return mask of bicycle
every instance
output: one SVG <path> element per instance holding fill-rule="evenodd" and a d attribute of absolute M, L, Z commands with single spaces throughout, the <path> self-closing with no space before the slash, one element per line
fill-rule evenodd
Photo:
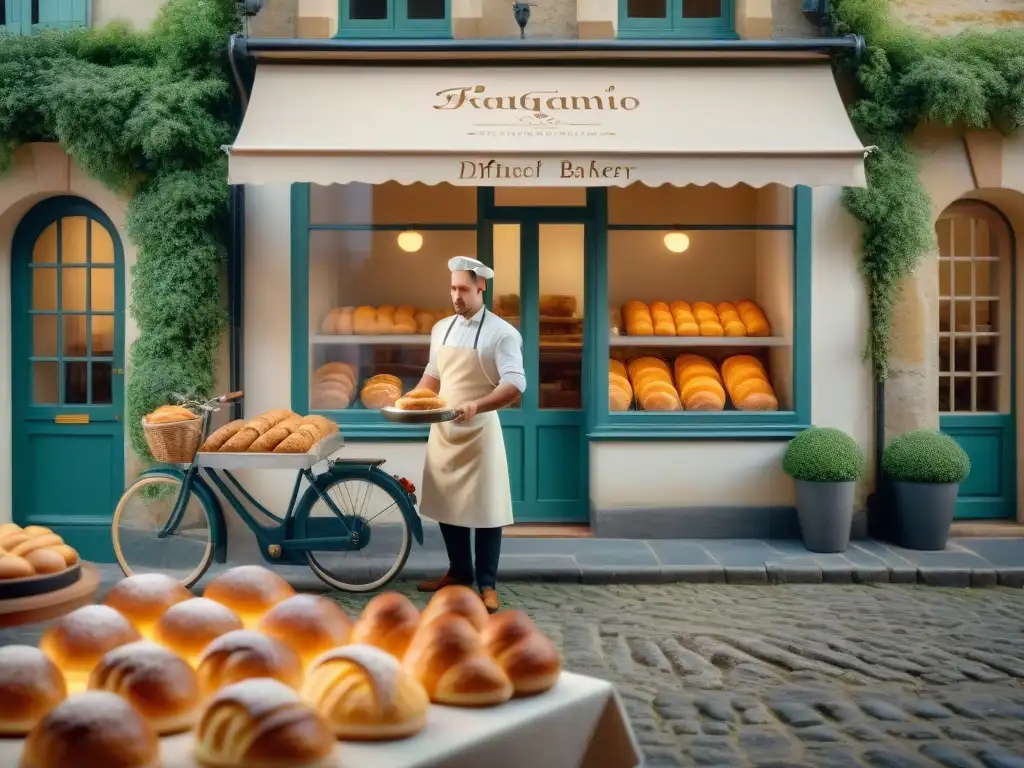
<path fill-rule="evenodd" d="M 215 488 L 255 536 L 263 559 L 272 564 L 306 564 L 328 587 L 349 592 L 368 592 L 386 586 L 403 569 L 412 548 L 411 538 L 423 545 L 423 530 L 416 508 L 415 487 L 406 479 L 381 470 L 385 459 L 329 458 L 345 444 L 340 431 L 322 440 L 310 454 L 196 452 L 188 464 L 162 464 L 142 472 L 127 488 L 116 506 L 112 524 L 114 554 L 124 574 L 167 572 L 188 588 L 198 582 L 214 562 L 227 562 L 227 525 Z M 279 517 L 257 501 L 231 471 L 241 469 L 294 469 L 297 474 L 286 513 Z M 210 416 L 225 404 L 241 401 L 245 395 L 237 391 L 201 403 L 176 395 L 176 399 L 201 411 L 203 441 L 209 430 Z M 326 561 L 334 555 L 365 554 L 373 542 L 396 546 L 394 557 L 369 557 L 334 570 Z M 379 491 L 386 505 L 370 518 L 356 510 Z M 371 578 L 373 564 L 388 567 L 382 575 Z M 245 506 L 246 502 L 270 522 L 264 524 Z M 147 557 L 157 565 L 141 564 Z M 300 496 L 304 479 L 308 486 Z M 137 515 L 136 504 L 144 509 Z"/>

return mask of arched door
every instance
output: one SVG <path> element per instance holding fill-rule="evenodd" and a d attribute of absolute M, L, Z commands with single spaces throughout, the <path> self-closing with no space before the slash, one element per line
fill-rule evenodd
<path fill-rule="evenodd" d="M 957 518 L 992 519 L 1016 517 L 1016 449 L 1014 403 L 1014 236 L 1004 217 L 985 203 L 962 200 L 952 205 L 937 221 L 939 256 L 939 394 L 940 428 L 959 442 L 972 459 L 972 471 L 961 487 L 956 513 Z"/>
<path fill-rule="evenodd" d="M 124 324 L 123 256 L 120 240 L 113 224 L 99 209 L 81 198 L 62 197 L 45 200 L 28 213 L 15 232 L 12 259 L 12 295 L 13 517 L 20 525 L 42 524 L 61 534 L 88 559 L 111 559 L 109 524 L 115 504 L 124 486 L 123 382 Z"/>

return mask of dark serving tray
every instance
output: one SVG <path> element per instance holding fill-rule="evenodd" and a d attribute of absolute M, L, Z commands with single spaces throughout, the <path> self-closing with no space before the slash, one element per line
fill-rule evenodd
<path fill-rule="evenodd" d="M 39 575 L 18 579 L 0 580 L 0 600 L 14 599 L 34 596 L 62 589 L 72 585 L 79 581 L 82 572 L 80 562 L 57 574 Z"/>

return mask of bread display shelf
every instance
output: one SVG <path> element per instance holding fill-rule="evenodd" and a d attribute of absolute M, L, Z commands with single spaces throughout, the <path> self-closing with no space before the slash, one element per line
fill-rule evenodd
<path fill-rule="evenodd" d="M 302 453 L 251 452 L 200 452 L 196 454 L 196 464 L 201 467 L 229 470 L 248 469 L 283 469 L 296 470 L 309 469 L 343 447 L 344 439 L 340 432 L 336 432 L 316 443 L 308 452 Z"/>
<path fill-rule="evenodd" d="M 783 337 L 719 336 L 643 336 L 609 335 L 609 346 L 618 347 L 631 346 L 672 347 L 766 347 L 789 346 L 790 342 Z"/>
<path fill-rule="evenodd" d="M 342 345 L 429 345 L 431 340 L 431 334 L 384 334 L 362 335 L 357 334 L 345 335 L 337 335 L 317 334 L 312 337 L 312 344 L 321 346 Z"/>
<path fill-rule="evenodd" d="M 56 574 L 35 575 L 23 578 L 0 580 L 0 601 L 40 595 L 62 589 L 72 585 L 81 578 L 81 565 L 77 563 Z"/>

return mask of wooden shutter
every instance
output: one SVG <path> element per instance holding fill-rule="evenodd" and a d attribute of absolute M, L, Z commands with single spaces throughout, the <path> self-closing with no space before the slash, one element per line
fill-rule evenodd
<path fill-rule="evenodd" d="M 22 24 L 25 18 L 24 13 L 24 7 L 27 0 L 2 0 L 4 5 L 5 17 L 5 23 L 3 27 L 8 34 L 17 35 L 23 34 Z"/>
<path fill-rule="evenodd" d="M 39 20 L 36 28 L 68 30 L 88 26 L 88 20 L 89 0 L 38 0 L 39 6 Z"/>

